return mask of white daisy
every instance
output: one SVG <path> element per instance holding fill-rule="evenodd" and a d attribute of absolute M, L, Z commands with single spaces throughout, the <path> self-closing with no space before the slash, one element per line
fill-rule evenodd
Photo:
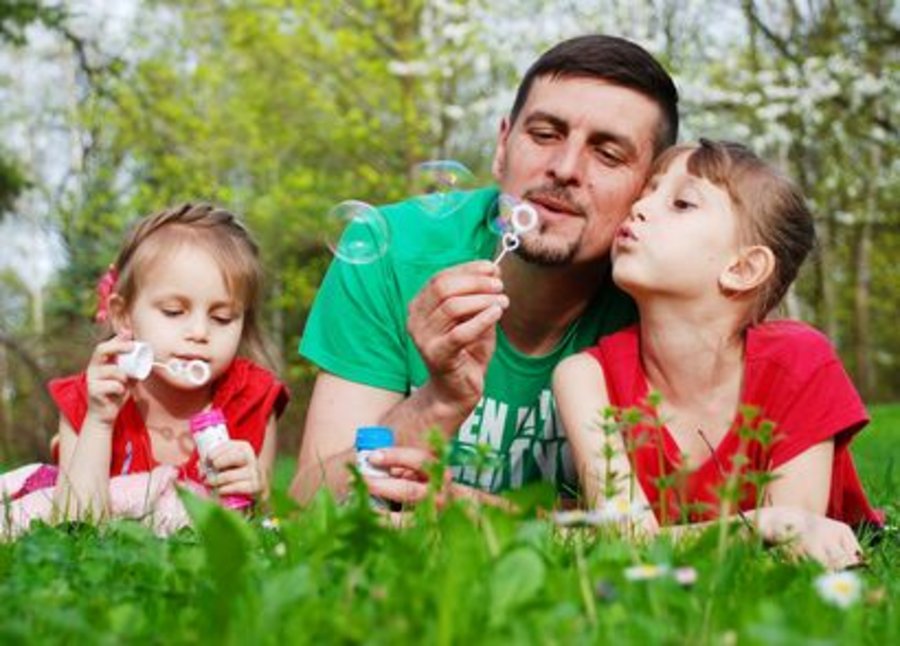
<path fill-rule="evenodd" d="M 814 582 L 817 591 L 822 599 L 829 604 L 844 608 L 848 608 L 860 599 L 862 592 L 862 583 L 858 575 L 852 571 L 840 571 L 821 575 Z"/>
<path fill-rule="evenodd" d="M 639 564 L 639 565 L 627 567 L 624 571 L 625 579 L 632 581 L 641 581 L 659 578 L 667 574 L 670 570 L 669 566 L 665 564 Z"/>
<path fill-rule="evenodd" d="M 618 523 L 639 518 L 644 512 L 648 510 L 648 506 L 637 501 L 630 500 L 627 496 L 618 496 L 605 502 L 600 511 L 601 517 L 608 523 Z"/>

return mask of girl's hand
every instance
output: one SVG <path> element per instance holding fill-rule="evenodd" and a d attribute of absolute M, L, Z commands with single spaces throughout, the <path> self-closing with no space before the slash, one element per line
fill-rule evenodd
<path fill-rule="evenodd" d="M 86 374 L 88 397 L 88 406 L 87 415 L 98 423 L 111 428 L 128 395 L 128 378 L 115 363 L 118 354 L 131 350 L 134 341 L 118 336 L 97 345 L 87 367 Z"/>
<path fill-rule="evenodd" d="M 777 544 L 785 544 L 791 551 L 799 556 L 812 558 L 828 568 L 834 570 L 857 566 L 863 564 L 863 556 L 861 547 L 852 529 L 844 523 L 800 508 L 786 507 L 771 507 L 761 509 L 760 530 L 765 540 Z"/>
<path fill-rule="evenodd" d="M 217 472 L 207 478 L 207 483 L 214 488 L 219 495 L 242 494 L 253 496 L 257 496 L 265 490 L 266 484 L 261 471 L 258 459 L 252 447 L 246 440 L 230 440 L 212 449 L 208 462 Z"/>

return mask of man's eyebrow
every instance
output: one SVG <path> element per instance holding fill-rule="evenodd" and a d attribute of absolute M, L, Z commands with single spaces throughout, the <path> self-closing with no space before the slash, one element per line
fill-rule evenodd
<path fill-rule="evenodd" d="M 568 122 L 554 114 L 538 110 L 528 115 L 523 123 L 526 125 L 530 125 L 536 122 L 548 122 L 555 130 L 562 132 L 568 132 L 569 128 Z"/>

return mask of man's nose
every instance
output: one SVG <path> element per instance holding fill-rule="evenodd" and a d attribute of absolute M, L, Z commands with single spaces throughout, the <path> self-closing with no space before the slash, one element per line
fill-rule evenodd
<path fill-rule="evenodd" d="M 548 174 L 560 183 L 564 185 L 577 185 L 581 183 L 582 165 L 582 158 L 580 146 L 573 142 L 566 142 L 558 147 L 550 161 L 548 170 Z"/>

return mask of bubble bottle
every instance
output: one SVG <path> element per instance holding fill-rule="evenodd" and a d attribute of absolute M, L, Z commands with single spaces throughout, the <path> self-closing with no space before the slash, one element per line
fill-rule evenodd
<path fill-rule="evenodd" d="M 214 408 L 194 415 L 190 419 L 190 430 L 199 454 L 199 467 L 201 471 L 207 478 L 216 474 L 216 470 L 209 464 L 209 457 L 213 449 L 230 439 L 224 414 L 220 409 Z M 252 505 L 253 497 L 246 495 L 237 494 L 221 496 L 220 500 L 224 506 L 232 509 L 243 510 Z"/>
<path fill-rule="evenodd" d="M 385 478 L 390 477 L 389 471 L 373 466 L 369 461 L 369 456 L 377 450 L 394 446 L 393 430 L 384 426 L 365 426 L 357 428 L 355 445 L 356 453 L 356 465 L 361 475 L 370 478 Z M 391 508 L 390 502 L 375 496 L 370 496 L 371 503 L 374 508 L 386 510 Z"/>

